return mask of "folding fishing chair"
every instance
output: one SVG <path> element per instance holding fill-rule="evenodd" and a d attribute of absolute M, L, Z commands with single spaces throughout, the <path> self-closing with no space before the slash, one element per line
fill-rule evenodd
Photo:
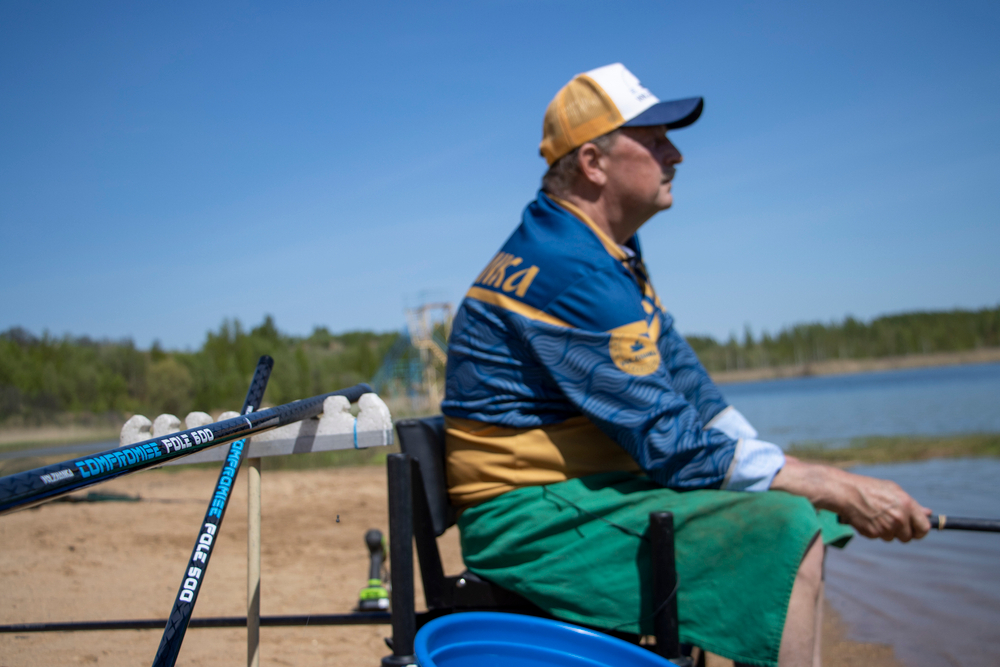
<path fill-rule="evenodd" d="M 424 624 L 442 615 L 467 611 L 500 611 L 552 618 L 549 614 L 522 597 L 468 571 L 456 576 L 445 576 L 436 538 L 456 523 L 456 513 L 448 499 L 445 469 L 444 419 L 438 417 L 404 420 L 395 423 L 402 453 L 389 455 L 387 462 L 390 523 L 390 547 L 392 623 L 392 655 L 381 660 L 383 667 L 414 664 L 413 650 L 415 633 Z M 650 514 L 649 538 L 652 546 L 654 609 L 660 610 L 654 618 L 656 652 L 682 666 L 691 664 L 690 658 L 683 655 L 678 639 L 675 566 L 674 562 L 673 517 L 669 512 Z M 414 541 L 416 545 L 427 611 L 417 614 L 415 608 L 413 553 Z M 640 636 L 594 628 L 638 644 Z"/>

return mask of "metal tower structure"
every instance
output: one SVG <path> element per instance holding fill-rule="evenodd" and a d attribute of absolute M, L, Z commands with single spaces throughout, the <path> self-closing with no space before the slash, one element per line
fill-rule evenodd
<path fill-rule="evenodd" d="M 407 325 L 385 357 L 381 366 L 371 380 L 371 384 L 379 395 L 391 397 L 403 395 L 409 397 L 413 412 L 436 411 L 443 396 L 443 374 L 447 358 L 447 342 L 453 316 L 453 307 L 451 303 L 439 301 L 421 304 L 405 310 Z"/>

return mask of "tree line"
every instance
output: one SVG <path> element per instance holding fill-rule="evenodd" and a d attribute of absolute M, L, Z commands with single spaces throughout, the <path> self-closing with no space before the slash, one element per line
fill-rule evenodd
<path fill-rule="evenodd" d="M 16 327 L 0 334 L 0 423 L 43 424 L 67 413 L 106 415 L 111 422 L 128 413 L 139 413 L 153 416 L 166 412 L 182 417 L 192 410 L 214 411 L 240 409 L 257 359 L 267 353 L 276 360 L 265 398 L 268 404 L 281 404 L 370 380 L 399 334 L 358 331 L 336 335 L 319 326 L 306 338 L 282 334 L 268 315 L 260 325 L 247 331 L 238 320 L 224 321 L 217 331 L 210 331 L 198 351 L 165 351 L 156 343 L 148 350 L 139 350 L 131 340 L 113 341 L 67 336 L 35 335 Z"/>
<path fill-rule="evenodd" d="M 358 331 L 334 335 L 321 326 L 304 338 L 281 333 L 269 315 L 259 326 L 246 330 L 238 320 L 224 321 L 217 331 L 210 331 L 198 351 L 166 351 L 157 343 L 147 350 L 138 349 L 132 341 L 93 340 L 85 337 L 34 335 L 18 327 L 0 333 L 0 424 L 43 424 L 65 414 L 107 415 L 112 421 L 132 412 L 153 415 L 168 412 L 182 417 L 189 411 L 239 409 L 257 358 L 264 353 L 275 358 L 275 368 L 266 395 L 269 404 L 281 404 L 372 379 L 399 334 Z M 837 359 L 859 359 L 1000 347 L 1000 306 L 973 311 L 919 312 L 885 316 L 866 322 L 849 317 L 840 322 L 799 324 L 772 334 L 753 335 L 747 327 L 741 341 L 734 335 L 723 343 L 705 335 L 686 337 L 710 372 L 808 363 Z"/>
<path fill-rule="evenodd" d="M 850 316 L 840 322 L 799 324 L 783 329 L 773 336 L 765 332 L 756 338 L 747 327 L 741 341 L 734 334 L 724 343 L 707 336 L 686 336 L 689 342 L 709 372 L 804 364 L 841 359 L 856 360 L 908 355 L 966 351 L 982 348 L 1000 347 L 1000 306 L 972 311 L 960 310 L 932 312 L 915 312 L 882 316 L 865 323 Z"/>

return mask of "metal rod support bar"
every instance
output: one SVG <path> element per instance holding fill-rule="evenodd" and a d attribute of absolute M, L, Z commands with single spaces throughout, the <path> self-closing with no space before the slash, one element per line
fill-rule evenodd
<path fill-rule="evenodd" d="M 66 631 L 100 631 L 123 630 L 162 630 L 167 622 L 166 618 L 141 620 L 86 621 L 74 622 L 34 623 L 0 625 L 0 634 L 15 634 Z M 365 612 L 367 613 L 264 616 L 260 618 L 260 627 L 378 625 L 387 625 L 391 623 L 391 614 L 387 612 Z M 247 617 L 209 617 L 192 619 L 189 624 L 189 628 L 220 628 L 247 627 Z"/>

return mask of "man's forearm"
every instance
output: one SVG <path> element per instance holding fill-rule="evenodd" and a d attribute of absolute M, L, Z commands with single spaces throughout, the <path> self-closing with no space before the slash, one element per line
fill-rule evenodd
<path fill-rule="evenodd" d="M 785 464 L 775 476 L 770 486 L 771 490 L 780 490 L 808 498 L 816 508 L 838 511 L 840 503 L 836 502 L 845 495 L 844 483 L 837 473 L 844 472 L 829 466 L 805 463 L 794 457 L 786 455 Z"/>
<path fill-rule="evenodd" d="M 774 477 L 770 488 L 805 497 L 817 508 L 833 511 L 845 519 L 863 535 L 888 540 L 895 538 L 905 542 L 914 537 L 921 538 L 931 529 L 927 516 L 931 512 L 919 504 L 894 482 L 858 475 L 825 465 L 811 464 L 786 456 L 785 466 Z"/>

